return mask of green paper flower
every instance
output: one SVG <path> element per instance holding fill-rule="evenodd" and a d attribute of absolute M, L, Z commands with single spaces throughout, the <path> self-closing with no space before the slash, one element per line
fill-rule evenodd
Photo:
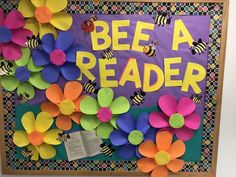
<path fill-rule="evenodd" d="M 101 88 L 98 93 L 98 101 L 92 97 L 88 96 L 80 102 L 80 111 L 85 114 L 81 119 L 81 126 L 86 130 L 92 130 L 96 129 L 97 136 L 103 139 L 108 139 L 110 135 L 110 133 L 115 129 L 113 128 L 117 128 L 116 122 L 118 114 L 122 114 L 128 112 L 129 108 L 130 108 L 130 104 L 127 98 L 121 96 L 113 100 L 114 94 L 112 89 L 110 88 Z"/>
<path fill-rule="evenodd" d="M 2 76 L 0 81 L 3 88 L 9 91 L 12 91 L 17 90 L 17 94 L 22 100 L 23 98 L 28 100 L 32 99 L 35 95 L 35 91 L 34 87 L 43 90 L 49 87 L 50 85 L 51 84 L 45 82 L 41 77 L 40 71 L 44 68 L 42 68 L 34 65 L 31 57 L 30 56 L 31 54 L 30 49 L 26 48 L 22 48 L 22 56 L 19 60 L 15 61 L 12 63 L 10 63 L 6 61 L 2 61 L 0 62 L 4 62 L 4 66 L 9 68 L 10 72 L 2 74 L 4 76 Z"/>

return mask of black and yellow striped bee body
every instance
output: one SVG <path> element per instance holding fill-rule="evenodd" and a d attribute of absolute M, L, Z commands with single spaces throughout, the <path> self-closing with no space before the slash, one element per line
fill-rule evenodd
<path fill-rule="evenodd" d="M 95 22 L 97 20 L 97 16 L 93 15 L 89 18 L 90 19 L 86 21 L 87 25 L 90 26 L 90 24 Z"/>
<path fill-rule="evenodd" d="M 90 80 L 88 82 L 83 84 L 83 88 L 86 93 L 93 94 L 91 93 L 97 94 L 99 90 L 99 88 L 95 86 L 97 86 L 97 83 L 95 83 Z"/>
<path fill-rule="evenodd" d="M 159 26 L 163 26 L 171 23 L 171 17 L 168 16 L 167 13 L 163 12 L 158 12 L 158 14 L 154 17 L 153 17 L 155 24 L 157 24 Z"/>
<path fill-rule="evenodd" d="M 190 48 L 193 55 L 197 54 L 201 55 L 200 54 L 204 53 L 205 50 L 206 52 L 207 47 L 207 43 L 203 42 L 201 38 L 197 41 L 199 42 L 193 42 L 193 46 Z"/>
<path fill-rule="evenodd" d="M 101 55 L 103 59 L 108 59 L 108 60 L 113 58 L 114 56 L 114 51 L 109 48 L 105 50 L 104 50 L 102 54 Z"/>
<path fill-rule="evenodd" d="M 12 72 L 13 65 L 14 64 L 7 61 L 3 60 L 5 59 L 0 59 L 0 76 L 8 75 L 8 74 Z"/>
<path fill-rule="evenodd" d="M 202 102 L 202 96 L 198 94 L 192 94 L 191 97 L 192 101 L 196 104 L 201 104 Z"/>
<path fill-rule="evenodd" d="M 135 105 L 139 106 L 139 105 L 143 104 L 144 100 L 145 102 L 145 97 L 146 93 L 144 91 L 140 90 L 139 92 L 133 92 L 135 93 L 131 96 L 130 97 L 131 101 L 132 99 L 132 105 L 134 106 Z"/>
<path fill-rule="evenodd" d="M 157 56 L 156 55 L 156 49 L 157 41 L 155 40 L 153 41 L 151 42 L 153 43 L 146 44 L 143 48 L 143 53 L 147 55 L 149 57 Z"/>
<path fill-rule="evenodd" d="M 19 99 L 18 97 L 20 104 L 24 104 L 28 102 L 29 100 L 30 95 L 29 94 L 25 92 L 26 93 L 20 93 L 19 95 Z"/>
<path fill-rule="evenodd" d="M 27 150 L 29 149 L 25 149 L 21 151 L 21 155 L 26 158 L 29 158 L 30 159 L 33 155 L 32 151 Z"/>
<path fill-rule="evenodd" d="M 70 135 L 68 134 L 59 133 L 58 136 L 57 140 L 61 142 L 66 142 L 70 137 Z"/>
<path fill-rule="evenodd" d="M 35 49 L 39 47 L 40 44 L 41 46 L 41 39 L 40 41 L 39 37 L 32 36 L 31 38 L 29 37 L 27 37 L 27 43 L 26 41 L 25 46 L 29 48 L 30 49 Z"/>
<path fill-rule="evenodd" d="M 101 153 L 102 153 L 106 156 L 107 156 L 111 157 L 113 153 L 115 150 L 116 149 L 113 149 L 111 144 L 107 145 L 104 143 L 103 143 L 100 145 L 101 149 Z"/>

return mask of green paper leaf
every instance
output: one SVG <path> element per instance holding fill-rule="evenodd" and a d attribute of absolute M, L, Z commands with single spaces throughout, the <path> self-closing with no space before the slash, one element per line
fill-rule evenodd
<path fill-rule="evenodd" d="M 90 115 L 94 115 L 98 113 L 97 112 L 99 108 L 99 106 L 97 100 L 96 101 L 93 97 L 89 96 L 85 96 L 87 97 L 83 99 L 80 104 L 80 109 L 82 113 Z"/>
<path fill-rule="evenodd" d="M 118 116 L 117 115 L 113 115 L 112 119 L 110 121 L 111 125 L 115 128 L 118 129 L 117 124 L 117 120 Z"/>
<path fill-rule="evenodd" d="M 43 67 L 38 66 L 34 65 L 32 58 L 32 56 L 29 60 L 28 64 L 27 65 L 27 69 L 28 67 L 29 71 L 34 72 L 38 72 L 43 70 Z"/>
<path fill-rule="evenodd" d="M 129 108 L 130 108 L 130 104 L 127 98 L 126 98 L 122 96 L 117 98 L 111 103 L 112 104 L 108 107 L 111 109 L 113 115 L 114 114 L 122 114 L 126 112 L 128 112 Z"/>
<path fill-rule="evenodd" d="M 100 123 L 100 122 L 95 115 L 91 116 L 92 115 L 83 115 L 80 121 L 81 126 L 86 130 L 94 130 Z"/>
<path fill-rule="evenodd" d="M 50 84 L 44 81 L 41 76 L 41 73 L 37 72 L 39 73 L 31 73 L 31 75 L 29 79 L 29 82 L 34 86 L 39 89 L 43 90 L 49 87 L 50 85 Z"/>
<path fill-rule="evenodd" d="M 23 48 L 21 49 L 22 53 L 22 57 L 18 60 L 15 61 L 15 64 L 18 66 L 24 66 L 28 63 L 31 53 L 30 49 L 28 48 Z"/>
<path fill-rule="evenodd" d="M 27 98 L 28 100 L 33 98 L 35 96 L 35 92 L 34 88 L 30 83 L 26 82 L 20 82 L 20 83 L 17 89 L 17 94 L 20 98 L 21 96 L 21 95 Z"/>
<path fill-rule="evenodd" d="M 11 75 L 7 76 L 3 76 L 1 79 L 1 84 L 3 87 L 5 89 L 9 91 L 14 91 L 17 87 L 19 85 L 19 81 L 14 77 L 16 76 L 12 76 Z"/>
<path fill-rule="evenodd" d="M 112 125 L 109 123 L 103 123 L 101 124 L 97 127 L 97 128 L 96 132 L 98 137 L 100 137 L 102 139 L 109 139 L 109 137 L 111 133 L 114 129 Z"/>
<path fill-rule="evenodd" d="M 109 106 L 112 102 L 114 94 L 112 89 L 110 88 L 101 88 L 98 93 L 98 101 L 100 106 L 103 107 L 109 107 Z"/>

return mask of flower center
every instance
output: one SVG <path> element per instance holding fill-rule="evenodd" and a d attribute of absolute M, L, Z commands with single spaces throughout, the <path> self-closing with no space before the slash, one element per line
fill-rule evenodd
<path fill-rule="evenodd" d="M 34 131 L 29 134 L 28 135 L 28 139 L 31 144 L 35 146 L 38 146 L 43 143 L 43 133 L 36 131 Z"/>
<path fill-rule="evenodd" d="M 0 28 L 0 42 L 6 43 L 11 41 L 12 37 L 12 34 L 11 29 L 10 31 L 7 27 L 3 26 L 1 27 Z"/>
<path fill-rule="evenodd" d="M 28 81 L 29 78 L 31 73 L 25 66 L 23 66 L 16 68 L 16 69 L 14 74 L 17 79 L 22 82 Z"/>
<path fill-rule="evenodd" d="M 133 145 L 139 145 L 144 139 L 142 132 L 138 130 L 134 130 L 130 132 L 128 138 L 129 142 Z"/>
<path fill-rule="evenodd" d="M 167 152 L 163 151 L 161 151 L 156 154 L 155 155 L 154 160 L 155 158 L 155 162 L 159 165 L 167 165 L 170 161 L 170 156 Z"/>
<path fill-rule="evenodd" d="M 97 114 L 97 118 L 102 122 L 109 122 L 111 120 L 112 116 L 112 110 L 111 112 L 110 108 L 106 107 L 103 107 L 99 109 Z"/>
<path fill-rule="evenodd" d="M 41 7 L 37 7 L 35 11 L 35 16 L 39 23 L 49 23 L 52 18 L 52 13 L 50 9 L 45 6 L 39 6 Z"/>
<path fill-rule="evenodd" d="M 65 53 L 61 50 L 60 49 L 57 49 L 53 50 L 50 54 L 50 61 L 55 65 L 59 66 L 63 65 L 66 61 L 66 57 Z"/>
<path fill-rule="evenodd" d="M 181 114 L 175 113 L 177 114 L 172 114 L 170 118 L 169 119 L 169 123 L 172 128 L 179 128 L 183 127 L 184 123 L 184 118 Z"/>
<path fill-rule="evenodd" d="M 60 112 L 65 115 L 70 115 L 74 112 L 75 106 L 73 102 L 73 101 L 65 99 L 65 100 L 62 101 L 59 105 Z"/>

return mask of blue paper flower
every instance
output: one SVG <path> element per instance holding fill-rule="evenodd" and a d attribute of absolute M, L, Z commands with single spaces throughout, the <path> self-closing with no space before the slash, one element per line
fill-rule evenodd
<path fill-rule="evenodd" d="M 137 157 L 141 157 L 141 156 L 138 151 L 138 146 L 145 140 L 150 140 L 154 142 L 155 142 L 155 138 L 157 130 L 152 128 L 150 130 L 150 126 L 148 118 L 150 116 L 146 113 L 142 113 L 138 116 L 136 120 L 132 117 L 131 113 L 127 113 L 119 116 L 117 120 L 117 124 L 119 128 L 118 130 L 115 130 L 111 133 L 110 138 L 111 143 L 115 146 L 121 146 L 119 150 L 118 151 L 118 155 L 123 158 L 128 159 L 128 158 L 132 158 L 135 153 Z"/>
<path fill-rule="evenodd" d="M 56 41 L 55 40 L 53 34 L 47 34 L 42 37 L 42 49 L 37 49 L 32 51 L 32 57 L 33 61 L 36 66 L 43 66 L 44 68 L 41 73 L 42 77 L 46 82 L 50 83 L 54 83 L 58 81 L 60 74 L 61 73 L 63 77 L 67 80 L 75 80 L 79 77 L 80 73 L 80 69 L 76 66 L 75 61 L 76 63 L 76 52 L 80 50 L 81 50 L 81 46 L 77 44 L 74 44 L 74 38 L 72 34 L 68 32 L 61 32 L 58 37 Z"/>

